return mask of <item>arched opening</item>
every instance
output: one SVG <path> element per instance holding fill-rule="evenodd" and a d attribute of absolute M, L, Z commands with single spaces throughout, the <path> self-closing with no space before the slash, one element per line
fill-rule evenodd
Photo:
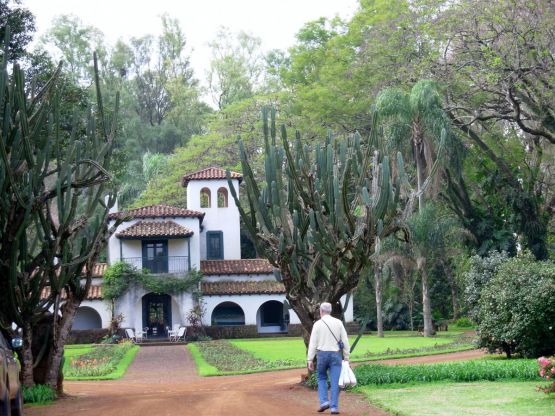
<path fill-rule="evenodd" d="M 222 187 L 218 189 L 217 194 L 218 204 L 218 208 L 223 208 L 228 207 L 228 192 L 226 188 Z"/>
<path fill-rule="evenodd" d="M 210 189 L 209 189 L 205 187 L 201 189 L 200 194 L 200 204 L 201 208 L 210 208 L 211 206 L 211 194 Z"/>
<path fill-rule="evenodd" d="M 243 311 L 240 306 L 233 302 L 224 302 L 220 304 L 213 310 L 211 318 L 211 326 L 226 326 L 241 325 L 245 325 L 245 316 Z"/>
<path fill-rule="evenodd" d="M 266 302 L 261 305 L 257 313 L 257 319 L 259 332 L 269 333 L 276 332 L 287 332 L 288 315 L 284 311 L 284 304 L 281 302 L 272 300 Z"/>
<path fill-rule="evenodd" d="M 172 327 L 172 318 L 171 297 L 166 294 L 161 294 L 149 293 L 142 297 L 143 327 L 146 332 L 147 332 L 148 336 L 155 337 L 165 336 L 165 331 L 166 327 Z"/>
<path fill-rule="evenodd" d="M 102 322 L 100 314 L 93 308 L 84 306 L 78 308 L 72 326 L 72 330 L 84 330 L 91 329 L 102 328 Z"/>

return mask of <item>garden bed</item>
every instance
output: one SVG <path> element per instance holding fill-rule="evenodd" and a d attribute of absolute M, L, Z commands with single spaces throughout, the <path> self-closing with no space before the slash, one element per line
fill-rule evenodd
<path fill-rule="evenodd" d="M 77 345 L 65 349 L 64 376 L 65 380 L 112 380 L 121 378 L 133 360 L 140 347 L 124 341 L 123 343 L 112 345 Z"/>

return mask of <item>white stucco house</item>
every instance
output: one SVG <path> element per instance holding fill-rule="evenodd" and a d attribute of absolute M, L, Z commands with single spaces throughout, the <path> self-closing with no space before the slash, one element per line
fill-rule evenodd
<path fill-rule="evenodd" d="M 297 315 L 285 306 L 285 292 L 283 284 L 275 280 L 272 266 L 264 259 L 241 259 L 240 230 L 240 215 L 228 187 L 226 172 L 222 169 L 212 167 L 182 176 L 182 185 L 187 188 L 187 209 L 163 205 L 147 206 L 117 213 L 117 208 L 110 215 L 111 221 L 123 215 L 129 220 L 122 223 L 108 242 L 108 264 L 98 264 L 95 269 L 93 281 L 87 300 L 83 302 L 77 313 L 73 329 L 108 328 L 111 319 L 110 304 L 102 298 L 102 276 L 109 264 L 123 261 L 139 268 L 144 268 L 163 278 L 168 275 L 184 276 L 189 270 L 196 269 L 202 272 L 201 290 L 205 313 L 203 319 L 204 326 L 255 326 L 258 333 L 287 333 L 289 324 L 300 324 Z M 115 302 L 115 314 L 123 314 L 122 326 L 137 329 L 148 329 L 149 336 L 163 336 L 166 328 L 187 324 L 186 318 L 193 305 L 193 296 L 187 292 L 178 295 L 149 293 L 141 287 L 135 287 L 128 290 Z M 231 172 L 232 184 L 238 194 L 242 176 L 238 173 Z M 345 315 L 347 323 L 353 321 L 353 309 L 351 301 Z"/>

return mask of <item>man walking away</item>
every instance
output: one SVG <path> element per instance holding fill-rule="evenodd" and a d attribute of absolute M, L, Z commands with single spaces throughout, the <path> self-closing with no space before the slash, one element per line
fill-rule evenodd
<path fill-rule="evenodd" d="M 350 349 L 347 334 L 342 322 L 338 319 L 331 316 L 332 304 L 325 302 L 320 305 L 320 315 L 321 319 L 314 324 L 311 335 L 309 344 L 307 360 L 309 370 L 314 372 L 314 358 L 317 357 L 317 366 L 318 396 L 320 404 L 318 412 L 322 412 L 329 408 L 331 409 L 331 414 L 339 414 L 339 387 L 338 383 L 342 367 L 342 359 L 341 352 L 343 352 L 343 360 L 348 361 Z M 331 399 L 328 399 L 328 394 L 327 373 L 329 369 L 329 373 L 331 386 Z"/>

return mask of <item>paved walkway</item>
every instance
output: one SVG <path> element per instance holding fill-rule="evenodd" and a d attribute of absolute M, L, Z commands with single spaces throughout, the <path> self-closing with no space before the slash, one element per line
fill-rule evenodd
<path fill-rule="evenodd" d="M 206 378 L 197 376 L 194 363 L 187 349 L 182 346 L 161 346 L 157 347 L 142 347 L 123 378 L 115 381 L 77 381 L 65 383 L 67 397 L 50 406 L 27 408 L 25 414 L 29 416 L 62 415 L 105 416 L 140 416 L 144 415 L 171 416 L 175 415 L 186 416 L 227 416 L 246 415 L 250 416 L 303 415 L 314 415 L 317 407 L 316 393 L 299 385 L 301 375 L 306 371 L 300 369 L 236 376 L 210 377 Z M 341 393 L 340 402 L 342 415 L 361 416 L 388 416 L 385 412 L 371 406 L 362 396 L 351 393 Z M 484 354 L 479 351 L 466 352 L 414 358 L 406 362 L 436 362 L 475 358 Z M 390 364 L 402 363 L 398 360 L 391 360 Z"/>

